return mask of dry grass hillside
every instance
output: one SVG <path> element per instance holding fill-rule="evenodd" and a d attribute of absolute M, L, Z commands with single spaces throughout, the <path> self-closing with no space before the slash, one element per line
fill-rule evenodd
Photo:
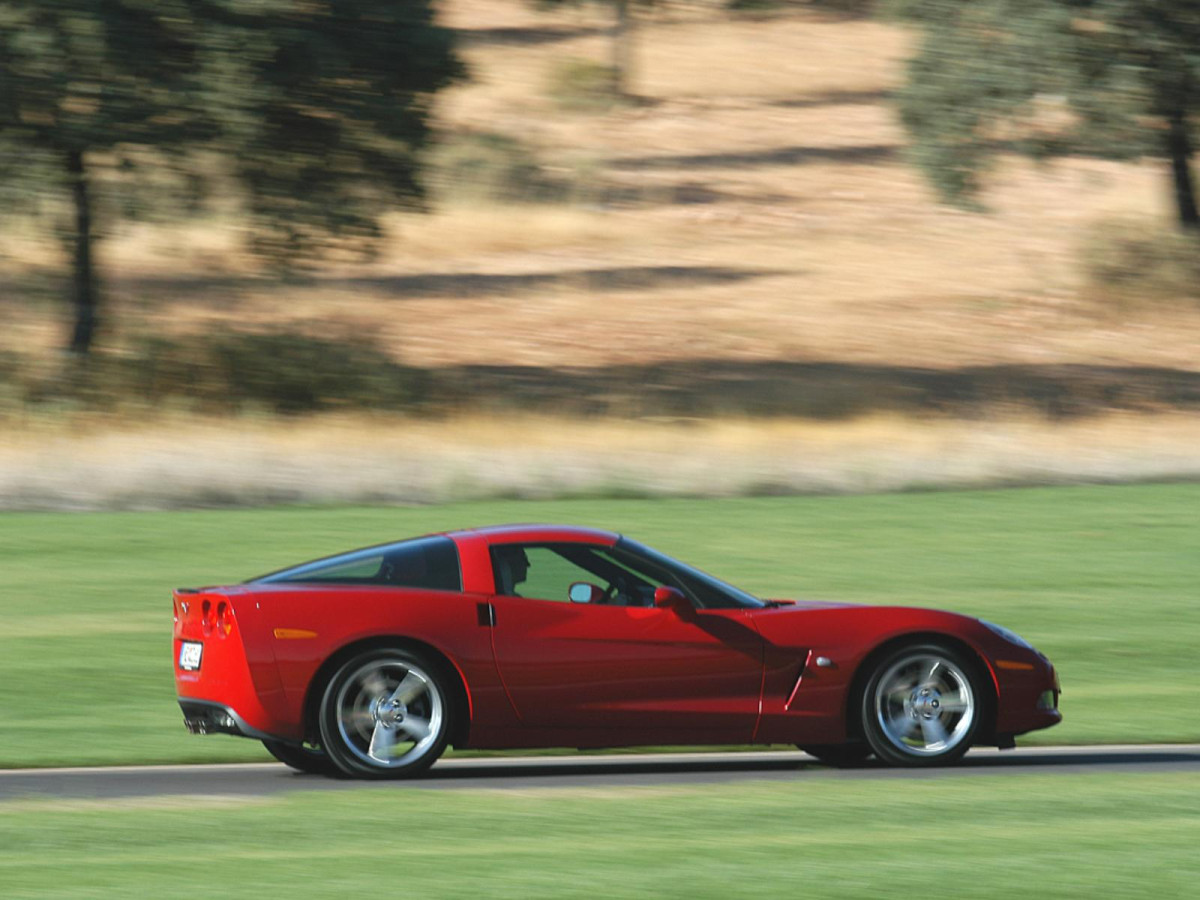
<path fill-rule="evenodd" d="M 993 181 L 990 215 L 963 213 L 938 204 L 919 174 L 903 160 L 904 140 L 888 95 L 900 83 L 910 35 L 893 25 L 800 12 L 755 19 L 697 7 L 671 8 L 642 23 L 638 44 L 637 105 L 601 112 L 562 112 L 549 95 L 554 73 L 565 59 L 607 59 L 604 10 L 591 7 L 544 13 L 519 0 L 446 0 L 445 20 L 459 29 L 474 79 L 444 96 L 439 116 L 449 144 L 478 132 L 506 134 L 526 144 L 547 176 L 582 183 L 580 199 L 550 204 L 497 203 L 443 191 L 432 217 L 397 216 L 388 252 L 373 266 L 325 270 L 309 283 L 288 285 L 252 277 L 236 249 L 233 230 L 214 223 L 183 228 L 131 227 L 100 249 L 110 276 L 114 329 L 188 330 L 214 320 L 285 323 L 321 330 L 329 323 L 378 335 L 390 351 L 414 366 L 493 363 L 588 366 L 681 359 L 796 360 L 951 367 L 1000 363 L 1088 363 L 1191 368 L 1200 334 L 1200 306 L 1137 309 L 1134 316 L 1116 315 L 1081 291 L 1078 250 L 1090 224 L 1121 215 L 1168 221 L 1166 174 L 1157 163 L 1129 165 L 1070 159 L 1044 168 L 1009 161 Z M 61 340 L 60 307 L 23 297 L 14 276 L 55 263 L 52 250 L 26 234 L 5 234 L 4 344 L 31 352 Z"/>
<path fill-rule="evenodd" d="M 216 326 L 288 328 L 313 334 L 366 335 L 405 365 L 440 371 L 502 366 L 537 373 L 561 390 L 576 390 L 560 373 L 617 372 L 626 392 L 664 373 L 719 371 L 724 384 L 753 382 L 759 367 L 788 366 L 784 392 L 813 373 L 849 384 L 842 392 L 902 398 L 933 389 L 953 398 L 978 389 L 980 376 L 1016 405 L 1059 377 L 1093 379 L 1095 396 L 1150 398 L 1123 406 L 1153 411 L 1200 408 L 1200 305 L 1195 296 L 1113 302 L 1080 264 L 1094 228 L 1110 221 L 1133 233 L 1170 225 L 1167 173 L 1160 163 L 1121 164 L 1073 158 L 1042 166 L 1006 158 L 991 179 L 986 215 L 944 207 L 905 158 L 905 137 L 891 102 L 913 37 L 898 25 L 801 11 L 741 18 L 707 4 L 670 5 L 641 21 L 634 104 L 580 111 L 563 109 L 553 94 L 564 65 L 608 58 L 606 10 L 589 5 L 548 13 L 520 0 L 444 0 L 444 20 L 459 30 L 473 79 L 440 98 L 443 161 L 486 135 L 502 135 L 534 164 L 532 182 L 554 188 L 539 202 L 485 196 L 435 169 L 432 214 L 394 216 L 385 253 L 371 265 L 329 265 L 293 283 L 262 275 L 240 251 L 231 222 L 127 226 L 99 248 L 108 279 L 109 317 L 103 343 L 118 348 L 132 335 L 183 336 Z M 12 227 L 0 234 L 0 349 L 46 360 L 64 337 L 64 311 L 48 274 L 62 264 L 53 245 Z M 1150 417 L 1116 425 L 1131 460 L 1157 433 Z M 1191 429 L 1170 421 L 1171 453 L 1193 446 Z M 1133 477 L 1165 477 L 1191 469 L 1142 467 Z M 855 401 L 833 412 L 877 414 L 872 404 Z M 879 407 L 906 412 L 906 403 L 889 399 Z M 1076 433 L 1067 444 L 1086 447 L 1092 438 Z M 938 372 L 953 380 L 929 388 Z M 875 433 L 896 435 L 895 422 Z M 1010 435 L 1021 446 L 1024 425 Z"/>

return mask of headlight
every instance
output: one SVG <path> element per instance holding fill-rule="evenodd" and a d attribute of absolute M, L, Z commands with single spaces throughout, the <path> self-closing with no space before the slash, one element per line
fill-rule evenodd
<path fill-rule="evenodd" d="M 983 620 L 979 620 L 981 624 L 1003 639 L 1013 644 L 1032 651 L 1036 651 L 1032 644 L 1014 632 L 1002 626 Z"/>

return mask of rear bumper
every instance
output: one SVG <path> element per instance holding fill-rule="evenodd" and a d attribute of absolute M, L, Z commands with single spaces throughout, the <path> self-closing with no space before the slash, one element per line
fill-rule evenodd
<path fill-rule="evenodd" d="M 231 707 L 216 702 L 179 697 L 178 701 L 184 716 L 184 725 L 190 733 L 203 735 L 216 733 L 233 735 L 262 740 L 275 738 L 251 726 Z"/>
<path fill-rule="evenodd" d="M 174 625 L 173 658 L 176 693 L 189 731 L 200 734 L 223 733 L 259 738 L 266 735 L 300 739 L 300 727 L 281 702 L 284 698 L 269 640 L 256 632 L 255 604 L 241 603 L 234 589 L 208 589 L 201 591 L 177 591 L 174 596 Z M 182 652 L 185 643 L 198 651 L 185 668 Z"/>

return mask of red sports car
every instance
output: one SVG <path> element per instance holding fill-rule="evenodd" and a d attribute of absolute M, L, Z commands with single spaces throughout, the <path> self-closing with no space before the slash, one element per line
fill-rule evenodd
<path fill-rule="evenodd" d="M 428 768 L 449 745 L 470 748 L 605 747 L 662 744 L 794 744 L 830 764 L 853 763 L 873 754 L 883 762 L 914 767 L 958 760 L 974 743 L 1012 747 L 1014 736 L 1059 723 L 1059 681 L 1051 663 L 1020 637 L 996 625 L 946 611 L 824 602 L 763 600 L 616 533 L 577 527 L 523 525 L 461 530 L 357 550 L 289 568 L 234 586 L 175 591 L 174 664 L 178 696 L 188 729 L 197 733 L 223 732 L 258 739 L 280 760 L 300 770 L 372 778 L 412 776 Z"/>

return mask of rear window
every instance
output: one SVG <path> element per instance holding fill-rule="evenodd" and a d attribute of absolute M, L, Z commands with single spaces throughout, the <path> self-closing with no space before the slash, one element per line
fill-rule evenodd
<path fill-rule="evenodd" d="M 461 570 L 456 546 L 449 537 L 435 536 L 358 550 L 318 560 L 256 578 L 249 582 L 258 584 L 281 583 L 373 585 L 455 591 L 461 591 Z"/>

